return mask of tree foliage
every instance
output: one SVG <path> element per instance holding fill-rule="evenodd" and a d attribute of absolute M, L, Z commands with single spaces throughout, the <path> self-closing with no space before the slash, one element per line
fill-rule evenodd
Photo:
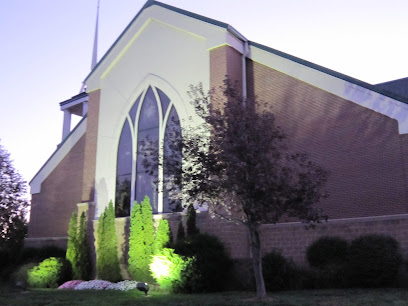
<path fill-rule="evenodd" d="M 118 255 L 118 242 L 116 234 L 115 221 L 115 211 L 112 202 L 110 202 L 101 215 L 98 221 L 97 234 L 96 266 L 98 278 L 114 282 L 119 281 L 121 278 Z"/>
<path fill-rule="evenodd" d="M 178 227 L 176 240 L 179 241 L 184 240 L 185 238 L 185 232 L 182 220 L 180 220 L 178 224 Z"/>
<path fill-rule="evenodd" d="M 85 212 L 82 212 L 80 217 L 77 237 L 78 251 L 78 259 L 79 271 L 80 279 L 85 280 L 89 280 L 91 272 L 91 266 L 89 250 L 88 242 L 87 229 L 87 222 Z"/>
<path fill-rule="evenodd" d="M 166 188 L 171 190 L 170 195 L 174 198 L 182 199 L 190 203 L 196 202 L 207 205 L 211 214 L 226 220 L 244 224 L 248 230 L 258 297 L 266 296 L 261 267 L 261 242 L 258 228 L 263 224 L 275 223 L 287 217 L 300 219 L 308 224 L 321 223 L 321 211 L 314 206 L 323 196 L 321 189 L 327 177 L 327 172 L 310 160 L 306 154 L 289 152 L 285 134 L 275 123 L 275 116 L 268 110 L 268 105 L 254 99 L 243 99 L 232 86 L 230 81 L 226 79 L 220 93 L 216 92 L 205 93 L 202 86 L 191 86 L 190 96 L 197 115 L 202 123 L 185 124 L 181 132 L 182 137 L 173 137 L 180 140 L 174 147 L 180 146 L 177 151 L 183 152 L 183 167 L 179 167 L 179 161 L 176 159 L 172 168 L 172 160 L 166 159 L 166 168 L 171 170 L 175 177 L 172 181 L 173 187 L 167 184 Z M 151 145 L 150 154 L 157 154 Z"/>
<path fill-rule="evenodd" d="M 129 262 L 128 267 L 133 279 L 144 282 L 150 280 L 149 264 L 150 264 L 153 253 L 154 231 L 152 216 L 152 210 L 149 197 L 146 196 L 141 204 L 135 203 L 132 210 L 130 224 L 129 249 Z"/>
<path fill-rule="evenodd" d="M 21 247 L 27 231 L 26 220 L 28 201 L 25 197 L 26 191 L 26 184 L 13 166 L 10 156 L 6 149 L 0 144 L 0 229 L 0 252 L 9 252 L 13 253 Z"/>

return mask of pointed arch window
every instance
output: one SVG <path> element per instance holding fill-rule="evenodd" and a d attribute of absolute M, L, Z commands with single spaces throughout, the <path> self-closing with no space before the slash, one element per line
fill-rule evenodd
<path fill-rule="evenodd" d="M 177 147 L 172 144 L 177 137 L 181 137 L 181 130 L 179 118 L 174 104 L 163 91 L 151 85 L 138 97 L 128 113 L 123 126 L 119 141 L 117 153 L 116 192 L 115 210 L 117 217 L 129 216 L 133 201 L 141 202 L 145 196 L 149 196 L 152 207 L 153 213 L 164 213 L 181 209 L 181 203 L 177 202 L 170 205 L 169 192 L 166 188 L 166 181 L 170 180 L 175 174 L 167 167 L 165 161 L 163 167 L 159 167 L 153 171 L 146 173 L 143 163 L 144 155 L 142 142 L 147 139 L 154 145 L 159 153 L 157 157 L 150 157 L 153 164 L 158 164 L 158 159 L 176 156 L 181 168 L 181 153 Z"/>

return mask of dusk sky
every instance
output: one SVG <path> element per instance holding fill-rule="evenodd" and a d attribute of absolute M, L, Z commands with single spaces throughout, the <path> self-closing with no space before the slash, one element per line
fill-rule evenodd
<path fill-rule="evenodd" d="M 90 71 L 96 13 L 97 0 L 0 0 L 0 38 L 2 43 L 0 49 L 1 66 L 0 83 L 0 142 L 9 152 L 16 168 L 25 180 L 29 182 L 61 142 L 63 114 L 59 108 L 59 103 L 79 93 L 82 81 Z M 227 0 L 163 0 L 162 2 L 230 24 L 248 39 L 372 84 L 408 77 L 408 0 L 285 0 L 253 0 L 249 1 Z M 100 0 L 99 38 L 98 59 L 100 59 L 144 4 L 146 0 Z"/>

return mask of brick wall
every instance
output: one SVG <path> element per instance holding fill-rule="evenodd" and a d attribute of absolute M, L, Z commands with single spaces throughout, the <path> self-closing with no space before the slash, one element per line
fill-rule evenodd
<path fill-rule="evenodd" d="M 80 140 L 75 144 L 71 150 L 45 180 L 41 183 L 41 192 L 37 194 L 32 195 L 30 223 L 28 230 L 28 238 L 51 237 L 66 237 L 69 220 L 73 211 L 77 208 L 76 204 L 81 202 L 82 192 L 82 172 L 84 165 L 85 136 L 82 136 Z"/>
<path fill-rule="evenodd" d="M 304 151 L 310 154 L 311 158 L 331 172 L 327 185 L 329 196 L 321 205 L 331 218 L 342 218 L 402 214 L 407 212 L 406 182 L 403 155 L 403 149 L 408 145 L 401 142 L 397 121 L 334 95 L 260 64 L 248 61 L 248 90 L 250 95 L 268 103 L 268 110 L 274 112 L 278 124 L 287 134 L 291 150 Z"/>

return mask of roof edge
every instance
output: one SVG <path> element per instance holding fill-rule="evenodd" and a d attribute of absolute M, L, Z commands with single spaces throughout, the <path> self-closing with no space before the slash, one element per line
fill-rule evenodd
<path fill-rule="evenodd" d="M 343 80 L 354 84 L 370 90 L 380 94 L 399 101 L 403 103 L 408 104 L 408 99 L 405 98 L 396 94 L 390 93 L 381 89 L 377 88 L 376 86 L 360 80 L 338 72 L 330 69 L 308 61 L 302 59 L 283 52 L 261 44 L 252 41 L 248 41 L 249 45 L 259 48 L 263 50 L 292 61 L 324 73 Z"/>
<path fill-rule="evenodd" d="M 227 24 L 223 22 L 213 19 L 194 13 L 172 6 L 161 2 L 152 0 L 148 0 L 143 6 L 118 37 L 111 46 L 105 53 L 88 75 L 86 77 L 83 82 L 84 84 L 109 54 L 125 34 L 138 17 L 141 15 L 144 10 L 150 7 L 155 5 L 189 17 L 190 17 L 221 27 L 229 30 L 231 27 Z M 240 32 L 233 29 L 238 33 Z M 235 35 L 233 31 L 231 33 Z"/>

